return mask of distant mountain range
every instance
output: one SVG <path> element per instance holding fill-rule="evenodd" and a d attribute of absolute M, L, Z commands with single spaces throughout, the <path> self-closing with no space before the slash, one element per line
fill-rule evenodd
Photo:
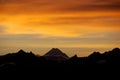
<path fill-rule="evenodd" d="M 57 48 L 52 48 L 51 50 L 46 53 L 46 54 L 42 56 L 38 56 L 31 52 L 26 52 L 23 50 L 21 50 L 15 53 L 11 53 L 1 56 L 0 57 L 0 71 L 4 71 L 8 70 L 6 71 L 12 70 L 21 69 L 21 68 L 25 70 L 31 70 L 35 69 L 40 70 L 38 69 L 48 70 L 49 68 L 53 69 L 53 68 L 58 70 L 62 68 L 63 70 L 63 67 L 65 71 L 69 69 L 68 68 L 75 70 L 77 69 L 79 70 L 80 68 L 80 70 L 84 68 L 88 68 L 88 69 L 92 67 L 93 65 L 97 66 L 98 64 L 99 66 L 108 65 L 109 67 L 113 66 L 117 66 L 115 65 L 119 66 L 120 64 L 120 49 L 118 48 L 114 48 L 113 50 L 102 53 L 96 52 L 94 52 L 86 57 L 79 57 L 76 55 L 72 57 L 69 57 L 63 52 L 59 49 Z M 95 66 L 94 68 L 96 68 Z"/>

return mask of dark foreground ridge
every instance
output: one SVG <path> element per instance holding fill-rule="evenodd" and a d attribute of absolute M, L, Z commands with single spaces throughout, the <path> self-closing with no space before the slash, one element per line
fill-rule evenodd
<path fill-rule="evenodd" d="M 42 56 L 36 56 L 34 53 L 30 52 L 26 52 L 22 50 L 19 51 L 15 53 L 11 53 L 1 56 L 0 57 L 0 72 L 5 74 L 13 72 L 15 73 L 17 72 L 21 72 L 27 74 L 33 74 L 38 73 L 40 75 L 64 75 L 64 76 L 69 74 L 69 76 L 72 75 L 76 75 L 80 74 L 85 75 L 90 75 L 92 72 L 95 76 L 95 74 L 98 76 L 100 74 L 104 75 L 109 74 L 114 74 L 120 71 L 120 49 L 118 48 L 114 48 L 113 50 L 106 52 L 102 53 L 96 52 L 94 52 L 90 55 L 86 57 L 79 57 L 76 55 L 72 57 L 69 58 L 67 55 L 57 48 L 54 48 L 52 49 L 44 55 Z"/>

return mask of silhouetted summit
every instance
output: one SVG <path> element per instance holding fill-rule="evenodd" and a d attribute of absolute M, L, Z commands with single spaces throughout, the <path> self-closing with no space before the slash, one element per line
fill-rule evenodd
<path fill-rule="evenodd" d="M 16 53 L 21 54 L 25 54 L 26 52 L 25 51 L 21 49 L 22 50 L 20 50 Z"/>
<path fill-rule="evenodd" d="M 48 59 L 53 60 L 65 60 L 69 59 L 69 57 L 59 49 L 57 48 L 52 48 L 51 50 L 47 52 L 44 56 Z"/>

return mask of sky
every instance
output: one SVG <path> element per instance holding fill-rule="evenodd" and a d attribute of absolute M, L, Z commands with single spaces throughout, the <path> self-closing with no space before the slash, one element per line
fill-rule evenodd
<path fill-rule="evenodd" d="M 27 51 L 31 50 L 37 54 L 41 55 L 45 52 L 51 48 L 60 48 L 64 51 L 70 56 L 75 55 L 73 54 L 78 54 L 78 56 L 83 56 L 88 55 L 93 51 L 104 51 L 112 49 L 116 47 L 120 47 L 120 36 L 119 38 L 120 30 L 120 0 L 0 0 L 0 54 L 4 54 L 10 52 L 14 52 L 20 49 L 29 50 Z"/>

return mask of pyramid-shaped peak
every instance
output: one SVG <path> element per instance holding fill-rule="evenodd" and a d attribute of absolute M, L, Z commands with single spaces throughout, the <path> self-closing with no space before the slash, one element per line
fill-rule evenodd
<path fill-rule="evenodd" d="M 49 56 L 50 56 L 63 54 L 63 53 L 60 49 L 56 48 L 53 48 L 44 55 Z"/>
<path fill-rule="evenodd" d="M 21 49 L 21 50 L 18 51 L 18 53 L 27 53 L 25 51 Z"/>
<path fill-rule="evenodd" d="M 52 48 L 51 50 L 47 52 L 44 56 L 45 56 L 58 57 L 63 57 L 67 59 L 70 58 L 68 56 L 59 49 L 57 48 Z"/>
<path fill-rule="evenodd" d="M 50 51 L 58 53 L 63 53 L 60 49 L 56 48 L 52 48 Z"/>

